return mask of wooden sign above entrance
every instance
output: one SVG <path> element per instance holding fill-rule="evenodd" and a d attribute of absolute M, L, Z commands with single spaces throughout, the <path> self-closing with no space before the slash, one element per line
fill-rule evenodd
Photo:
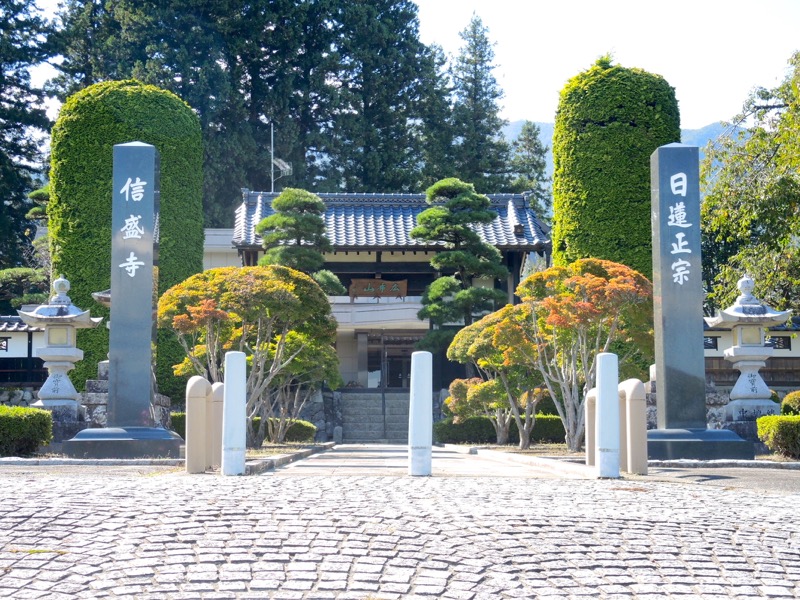
<path fill-rule="evenodd" d="M 349 288 L 349 294 L 351 301 L 356 298 L 361 297 L 370 297 L 374 298 L 389 297 L 404 298 L 407 294 L 407 280 L 392 281 L 376 278 L 371 279 L 352 279 Z"/>

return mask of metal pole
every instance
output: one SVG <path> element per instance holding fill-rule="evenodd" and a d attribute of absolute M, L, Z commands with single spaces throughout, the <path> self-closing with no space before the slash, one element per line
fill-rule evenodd
<path fill-rule="evenodd" d="M 270 123 L 271 143 L 271 192 L 274 193 L 274 179 L 275 181 L 274 174 L 274 130 L 273 125 L 274 124 Z"/>

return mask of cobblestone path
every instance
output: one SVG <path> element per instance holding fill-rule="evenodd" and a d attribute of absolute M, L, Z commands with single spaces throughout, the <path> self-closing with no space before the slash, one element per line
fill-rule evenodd
<path fill-rule="evenodd" d="M 310 476 L 280 471 L 253 477 L 190 476 L 173 469 L 135 469 L 106 472 L 97 466 L 78 475 L 32 469 L 22 472 L 0 471 L 0 598 L 145 598 L 400 599 L 413 598 L 496 599 L 509 598 L 800 598 L 800 524 L 796 518 L 800 496 L 665 481 L 583 480 L 530 477 L 486 477 Z"/>

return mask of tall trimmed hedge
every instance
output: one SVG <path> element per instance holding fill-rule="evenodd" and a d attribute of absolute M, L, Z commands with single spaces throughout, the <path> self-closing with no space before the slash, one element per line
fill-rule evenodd
<path fill-rule="evenodd" d="M 108 318 L 108 311 L 93 300 L 90 294 L 110 287 L 112 172 L 113 145 L 137 140 L 154 145 L 160 153 L 160 209 L 159 294 L 202 269 L 203 246 L 202 171 L 203 151 L 199 119 L 188 105 L 171 92 L 133 80 L 98 83 L 87 88 L 66 99 L 52 132 L 51 159 L 51 197 L 48 210 L 53 273 L 70 279 L 72 302 L 83 309 L 90 309 L 93 315 Z M 84 359 L 78 363 L 70 378 L 81 389 L 86 379 L 96 377 L 97 362 L 105 359 L 108 351 L 108 331 L 102 326 L 92 330 L 81 330 L 78 336 L 78 345 L 84 352 Z M 184 358 L 181 349 L 167 332 L 159 332 L 157 374 L 160 391 L 169 395 L 182 394 L 182 385 L 172 375 L 171 366 Z"/>
<path fill-rule="evenodd" d="M 553 258 L 556 265 L 565 265 L 581 258 L 601 258 L 624 264 L 652 278 L 650 207 L 650 156 L 655 149 L 667 143 L 680 142 L 680 116 L 674 89 L 660 76 L 642 70 L 612 66 L 609 58 L 600 58 L 594 66 L 571 79 L 562 90 L 555 121 L 553 143 Z"/>

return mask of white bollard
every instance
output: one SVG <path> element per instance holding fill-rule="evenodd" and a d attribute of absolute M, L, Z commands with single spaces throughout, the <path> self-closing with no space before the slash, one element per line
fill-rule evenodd
<path fill-rule="evenodd" d="M 223 408 L 222 461 L 221 470 L 223 476 L 243 475 L 245 471 L 246 431 L 246 355 L 242 352 L 226 352 L 225 357 L 225 378 Z"/>
<path fill-rule="evenodd" d="M 411 385 L 409 415 L 409 475 L 416 476 L 431 476 L 432 470 L 432 353 L 423 351 L 412 353 L 411 364 Z"/>
<path fill-rule="evenodd" d="M 596 415 L 596 446 L 595 457 L 599 478 L 620 478 L 620 417 L 618 389 L 618 357 L 612 353 L 599 353 L 597 357 L 597 392 Z"/>

